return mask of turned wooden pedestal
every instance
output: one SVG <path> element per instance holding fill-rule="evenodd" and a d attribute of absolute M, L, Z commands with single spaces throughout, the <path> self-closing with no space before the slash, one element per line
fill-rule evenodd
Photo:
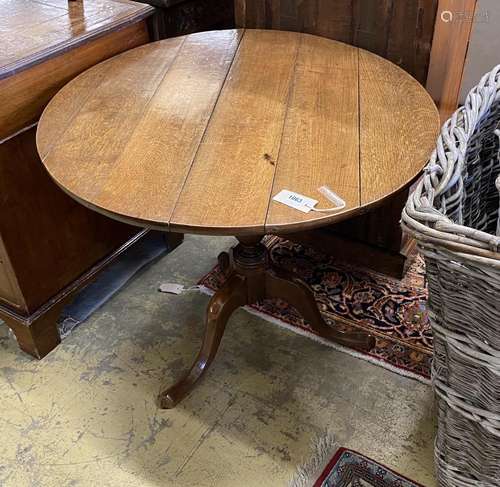
<path fill-rule="evenodd" d="M 160 408 L 172 408 L 188 394 L 209 367 L 215 356 L 222 338 L 228 319 L 237 308 L 259 302 L 267 298 L 277 298 L 285 300 L 298 310 L 317 334 L 342 345 L 364 351 L 369 351 L 375 344 L 374 338 L 364 333 L 349 332 L 344 333 L 327 325 L 320 314 L 311 289 L 297 276 L 290 272 L 277 268 L 271 264 L 269 254 L 259 235 L 255 237 L 238 237 L 239 243 L 228 253 L 219 254 L 219 263 L 226 277 L 226 282 L 214 295 L 208 304 L 205 321 L 205 334 L 199 354 L 189 372 L 177 383 L 160 394 L 159 398 Z"/>

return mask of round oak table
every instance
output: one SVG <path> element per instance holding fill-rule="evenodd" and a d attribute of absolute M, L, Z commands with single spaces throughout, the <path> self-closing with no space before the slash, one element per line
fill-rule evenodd
<path fill-rule="evenodd" d="M 282 298 L 291 303 L 320 335 L 359 350 L 370 350 L 375 340 L 363 333 L 344 333 L 324 323 L 309 287 L 297 276 L 273 267 L 262 239 L 266 234 L 284 234 L 327 225 L 366 211 L 409 184 L 419 174 L 433 148 L 440 121 L 430 96 L 410 75 L 378 56 L 346 44 L 306 34 L 260 30 L 228 30 L 199 33 L 152 43 L 129 51 L 96 65 L 67 84 L 46 107 L 37 129 L 37 146 L 41 159 L 52 178 L 67 193 L 86 206 L 108 216 L 134 225 L 181 233 L 236 236 L 239 242 L 231 251 L 218 257 L 227 281 L 211 299 L 207 308 L 205 337 L 197 359 L 184 378 L 160 394 L 160 406 L 171 408 L 191 390 L 215 357 L 228 318 L 236 308 L 267 298 Z M 303 213 L 271 199 L 284 188 L 319 200 L 319 207 L 333 206 L 317 190 L 325 184 L 343 198 L 347 204 L 341 211 Z"/>

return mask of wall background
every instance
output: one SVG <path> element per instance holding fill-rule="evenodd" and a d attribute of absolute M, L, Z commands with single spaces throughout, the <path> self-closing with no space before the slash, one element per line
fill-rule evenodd
<path fill-rule="evenodd" d="M 460 98 L 460 103 L 462 103 L 470 89 L 477 83 L 483 74 L 489 71 L 495 66 L 500 63 L 500 0 L 478 0 L 476 8 L 476 14 L 473 23 L 471 36 L 465 64 L 461 87 Z"/>

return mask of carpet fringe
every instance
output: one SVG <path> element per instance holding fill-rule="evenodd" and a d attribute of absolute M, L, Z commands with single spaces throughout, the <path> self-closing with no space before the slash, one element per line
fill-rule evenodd
<path fill-rule="evenodd" d="M 328 430 L 316 438 L 312 440 L 311 445 L 312 455 L 304 464 L 298 467 L 295 474 L 287 487 L 312 487 L 339 448 L 333 432 Z"/>
<path fill-rule="evenodd" d="M 413 372 L 403 369 L 376 358 L 339 345 L 305 330 L 289 324 L 285 322 L 253 308 L 249 306 L 243 306 L 247 312 L 295 333 L 313 340 L 341 352 L 384 368 L 398 374 L 418 381 L 427 385 L 431 385 L 431 380 Z M 210 296 L 214 295 L 214 291 L 206 286 L 200 284 L 199 291 Z"/>

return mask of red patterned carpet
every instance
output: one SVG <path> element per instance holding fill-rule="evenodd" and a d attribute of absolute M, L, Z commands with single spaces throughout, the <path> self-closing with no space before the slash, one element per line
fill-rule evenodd
<path fill-rule="evenodd" d="M 362 329 L 376 337 L 376 345 L 368 354 L 342 349 L 405 375 L 425 380 L 429 380 L 432 351 L 432 335 L 425 308 L 426 291 L 424 280 L 424 262 L 419 256 L 415 257 L 402 281 L 340 262 L 304 246 L 276 237 L 269 237 L 266 243 L 270 250 L 272 259 L 277 266 L 294 271 L 312 287 L 320 310 L 328 324 L 335 323 L 345 329 Z M 318 338 L 298 313 L 286 303 L 278 300 L 267 300 L 247 308 L 264 318 L 311 337 Z M 217 266 L 199 282 L 211 292 L 219 288 L 224 279 Z"/>
<path fill-rule="evenodd" d="M 297 481 L 296 484 L 302 487 L 413 487 L 424 487 L 384 466 L 352 450 L 340 448 L 319 475 L 317 479 L 306 480 L 301 482 Z"/>

